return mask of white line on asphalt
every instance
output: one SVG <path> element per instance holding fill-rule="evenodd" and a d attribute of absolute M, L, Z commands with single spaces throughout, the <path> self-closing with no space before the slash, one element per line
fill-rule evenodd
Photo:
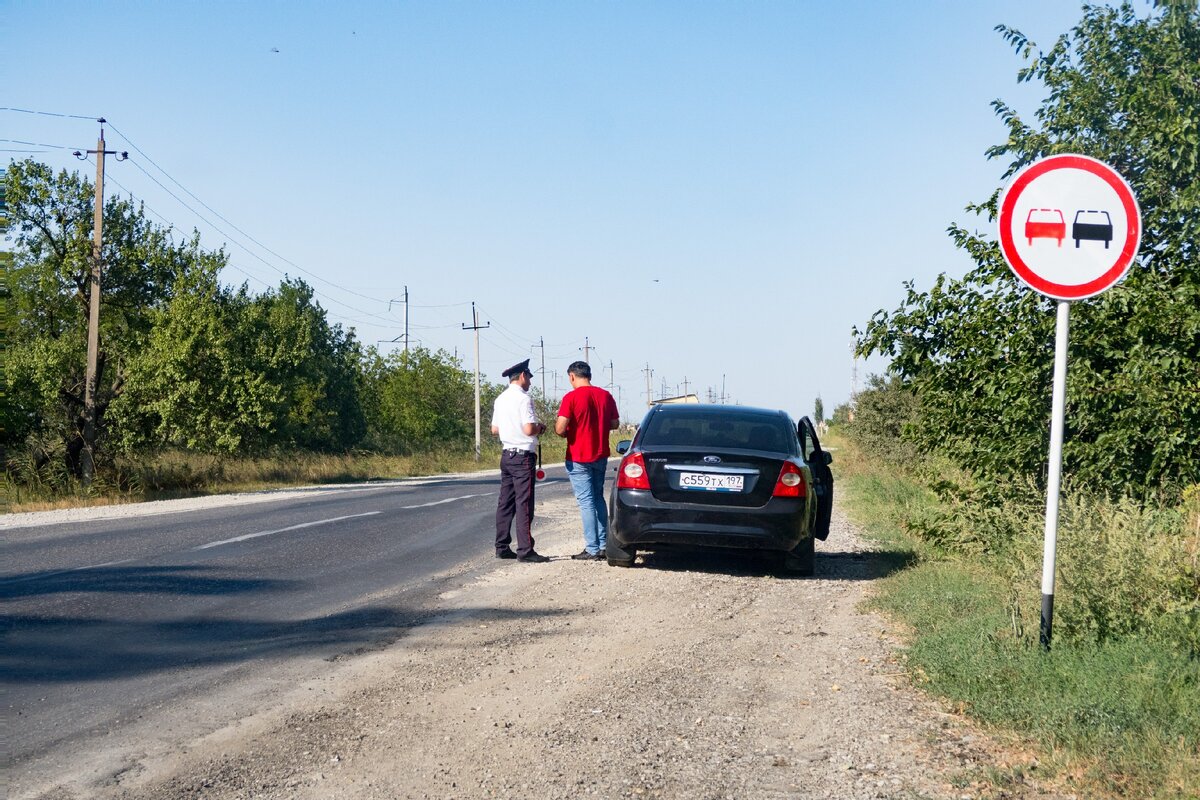
<path fill-rule="evenodd" d="M 442 500 L 416 505 L 399 507 L 402 510 L 409 510 L 430 507 L 472 498 L 489 496 L 497 493 L 493 492 L 488 493 L 474 494 L 456 497 L 448 498 Z"/>
<path fill-rule="evenodd" d="M 356 518 L 380 514 L 379 511 L 368 512 L 299 524 L 281 529 L 259 532 L 208 543 L 192 548 L 193 552 L 223 545 L 305 528 Z M 114 566 L 134 560 L 132 558 L 47 573 L 0 580 L 0 585 L 5 585 L 33 580 L 43 579 L 77 571 Z M 400 510 L 410 510 L 430 507 L 473 498 L 493 495 L 497 492 L 488 492 L 454 497 L 423 504 L 400 507 Z"/>
<path fill-rule="evenodd" d="M 343 520 L 379 514 L 379 510 L 351 515 L 299 524 L 281 529 L 259 532 L 245 535 L 224 540 L 207 543 L 193 548 L 193 550 L 201 550 L 223 545 L 271 535 L 284 532 L 331 523 Z"/>
<path fill-rule="evenodd" d="M 100 564 L 89 565 L 51 572 L 6 579 L 0 581 L 0 585 L 6 585 L 25 582 L 32 580 L 41 580 L 66 574 L 78 571 L 103 568 L 127 563 L 135 559 L 130 558 L 117 561 L 108 562 Z"/>

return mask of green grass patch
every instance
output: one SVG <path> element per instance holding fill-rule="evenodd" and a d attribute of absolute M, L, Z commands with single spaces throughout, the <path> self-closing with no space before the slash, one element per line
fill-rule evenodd
<path fill-rule="evenodd" d="M 934 481 L 869 460 L 845 437 L 834 437 L 838 487 L 853 518 L 888 550 L 905 547 L 915 555 L 909 567 L 882 579 L 872 604 L 905 624 L 912 634 L 905 661 L 917 682 L 991 728 L 1015 734 L 1040 752 L 1040 760 L 1087 797 L 1179 799 L 1200 797 L 1200 660 L 1196 650 L 1196 595 L 1190 510 L 1133 508 L 1118 501 L 1071 499 L 1059 529 L 1060 580 L 1057 592 L 1054 646 L 1047 654 L 1036 644 L 1040 587 L 1040 516 L 1024 506 L 991 520 L 983 505 L 930 488 Z"/>

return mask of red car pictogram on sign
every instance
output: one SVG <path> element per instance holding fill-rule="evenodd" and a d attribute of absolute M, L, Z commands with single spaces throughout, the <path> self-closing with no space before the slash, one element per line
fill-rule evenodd
<path fill-rule="evenodd" d="M 1027 242 L 1031 246 L 1034 238 L 1052 238 L 1057 240 L 1057 244 L 1060 248 L 1066 236 L 1066 223 L 1061 209 L 1031 208 L 1027 216 L 1024 231 Z"/>

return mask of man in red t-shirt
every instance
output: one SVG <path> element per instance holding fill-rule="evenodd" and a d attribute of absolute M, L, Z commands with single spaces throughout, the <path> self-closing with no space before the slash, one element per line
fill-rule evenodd
<path fill-rule="evenodd" d="M 601 387 L 591 386 L 591 368 L 585 361 L 575 361 L 568 368 L 568 379 L 573 389 L 562 400 L 555 425 L 555 432 L 567 440 L 566 469 L 581 511 L 585 549 L 571 558 L 578 560 L 601 560 L 605 558 L 608 520 L 603 488 L 609 454 L 609 432 L 619 426 L 619 413 L 612 395 Z"/>

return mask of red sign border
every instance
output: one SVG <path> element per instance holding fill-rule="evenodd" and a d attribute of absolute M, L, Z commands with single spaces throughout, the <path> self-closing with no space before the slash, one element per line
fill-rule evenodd
<path fill-rule="evenodd" d="M 1002 254 L 1017 277 L 1037 292 L 1055 299 L 1068 301 L 1085 299 L 1101 293 L 1122 279 L 1131 266 L 1140 244 L 1141 226 L 1140 210 L 1131 188 L 1121 175 L 1106 164 L 1090 157 L 1074 154 L 1060 154 L 1041 159 L 1025 167 L 1016 175 L 1004 194 L 998 219 L 998 224 Z M 1053 283 L 1036 275 L 1018 254 L 1012 234 L 1012 214 L 1018 197 L 1033 180 L 1051 171 L 1066 168 L 1080 169 L 1101 178 L 1116 192 L 1126 212 L 1127 226 L 1125 244 L 1113 265 L 1102 275 L 1084 284 L 1074 285 Z"/>

